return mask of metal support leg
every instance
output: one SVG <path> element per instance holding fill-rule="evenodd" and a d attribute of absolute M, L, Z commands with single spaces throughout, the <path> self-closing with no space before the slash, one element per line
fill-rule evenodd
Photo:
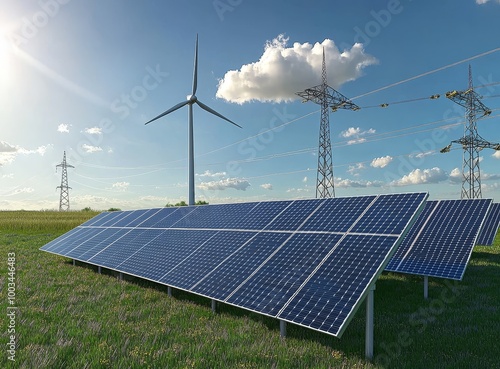
<path fill-rule="evenodd" d="M 374 298 L 375 284 L 369 288 L 370 289 L 366 298 L 366 324 L 365 351 L 365 355 L 366 359 L 370 361 L 373 359 L 374 337 Z"/>
<path fill-rule="evenodd" d="M 167 292 L 169 297 L 173 296 L 172 295 L 172 288 L 169 286 L 167 286 Z"/>
<path fill-rule="evenodd" d="M 119 274 L 119 280 L 122 281 L 123 279 L 123 274 L 121 271 Z"/>
<path fill-rule="evenodd" d="M 286 322 L 282 320 L 280 320 L 280 336 L 283 338 L 287 337 L 286 336 Z"/>
<path fill-rule="evenodd" d="M 75 259 L 73 259 L 72 263 L 73 261 L 73 266 L 77 265 L 76 264 Z"/>
<path fill-rule="evenodd" d="M 428 299 L 428 276 L 424 276 L 424 298 L 427 299 Z"/>
<path fill-rule="evenodd" d="M 212 299 L 211 302 L 211 304 L 212 312 L 215 313 L 217 312 L 217 301 Z"/>
<path fill-rule="evenodd" d="M 101 266 L 98 266 L 98 274 L 101 274 Z"/>

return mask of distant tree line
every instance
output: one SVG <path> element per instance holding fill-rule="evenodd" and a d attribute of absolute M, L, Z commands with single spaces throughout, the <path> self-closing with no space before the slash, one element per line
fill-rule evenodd
<path fill-rule="evenodd" d="M 185 201 L 181 201 L 179 202 L 174 204 L 168 203 L 164 206 L 167 207 L 173 207 L 188 206 L 188 205 Z M 195 205 L 208 205 L 209 203 L 205 201 L 200 200 L 196 202 Z M 96 211 L 89 207 L 86 207 L 81 210 L 83 212 L 89 212 Z M 119 208 L 110 207 L 107 211 L 111 212 L 114 211 L 121 211 L 121 209 Z"/>
<path fill-rule="evenodd" d="M 86 207 L 81 210 L 83 212 L 92 212 L 97 210 L 94 210 L 89 207 Z M 120 208 L 116 208 L 112 207 L 113 208 L 110 208 L 106 211 L 121 211 L 121 209 Z"/>
<path fill-rule="evenodd" d="M 175 204 L 168 203 L 164 206 L 167 207 L 175 207 L 184 206 L 188 206 L 188 205 L 185 201 L 181 201 Z M 209 203 L 205 201 L 200 200 L 196 202 L 195 205 L 208 205 Z"/>

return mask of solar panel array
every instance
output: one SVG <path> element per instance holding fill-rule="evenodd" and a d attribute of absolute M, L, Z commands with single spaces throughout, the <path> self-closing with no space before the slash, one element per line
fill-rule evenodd
<path fill-rule="evenodd" d="M 103 213 L 45 245 L 42 250 L 143 278 L 188 291 L 236 306 L 337 336 L 341 335 L 352 315 L 360 305 L 370 286 L 383 270 L 403 235 L 412 223 L 416 215 L 423 207 L 428 194 L 422 193 L 322 199 L 197 206 Z"/>
<path fill-rule="evenodd" d="M 425 208 L 395 253 L 385 270 L 388 271 L 458 280 L 462 279 L 482 224 L 492 200 L 488 199 L 470 199 L 466 200 L 453 200 L 427 201 Z"/>
<path fill-rule="evenodd" d="M 486 245 L 491 246 L 493 243 L 496 235 L 500 226 L 500 203 L 493 203 L 490 208 L 487 215 L 483 226 L 478 237 L 477 244 L 480 245 Z"/>

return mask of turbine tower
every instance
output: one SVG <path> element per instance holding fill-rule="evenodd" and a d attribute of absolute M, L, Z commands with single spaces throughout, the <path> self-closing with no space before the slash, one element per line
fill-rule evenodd
<path fill-rule="evenodd" d="M 69 189 L 72 189 L 68 185 L 67 168 L 75 168 L 66 162 L 66 155 L 65 150 L 61 164 L 56 165 L 56 173 L 58 167 L 62 167 L 62 172 L 61 185 L 56 187 L 56 189 L 60 189 L 60 196 L 59 211 L 67 211 L 70 209 L 69 194 Z"/>
<path fill-rule="evenodd" d="M 316 198 L 326 198 L 335 197 L 331 142 L 330 135 L 329 113 L 328 109 L 330 106 L 333 112 L 339 109 L 359 110 L 359 107 L 353 103 L 346 97 L 331 87 L 327 83 L 327 78 L 324 47 L 323 49 L 322 72 L 322 84 L 305 90 L 296 94 L 304 99 L 302 102 L 312 101 L 321 106 L 321 110 L 318 157 L 317 183 L 316 188 Z"/>
<path fill-rule="evenodd" d="M 193 79 L 192 94 L 187 96 L 187 100 L 179 103 L 156 117 L 145 123 L 146 125 L 186 105 L 189 107 L 188 114 L 188 186 L 189 190 L 188 205 L 195 205 L 194 164 L 194 149 L 193 126 L 193 105 L 196 103 L 204 110 L 240 128 L 240 126 L 222 115 L 201 102 L 196 96 L 197 86 L 198 53 L 198 34 L 196 40 L 194 63 Z"/>
<path fill-rule="evenodd" d="M 480 151 L 485 148 L 500 150 L 500 143 L 491 143 L 483 139 L 477 132 L 477 119 L 491 114 L 491 110 L 484 105 L 480 100 L 480 96 L 474 91 L 471 68 L 469 64 L 469 82 L 468 89 L 464 91 L 451 91 L 446 93 L 446 97 L 456 103 L 462 106 L 466 109 L 466 125 L 463 137 L 457 140 L 453 140 L 450 144 L 441 150 L 442 153 L 449 152 L 453 143 L 457 143 L 461 145 L 463 149 L 462 182 L 461 199 L 467 199 L 482 198 L 480 171 Z"/>

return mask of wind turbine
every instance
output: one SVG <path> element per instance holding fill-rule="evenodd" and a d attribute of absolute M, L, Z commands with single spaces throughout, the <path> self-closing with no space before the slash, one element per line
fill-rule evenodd
<path fill-rule="evenodd" d="M 243 128 L 201 102 L 196 96 L 197 86 L 198 53 L 198 34 L 196 40 L 194 64 L 193 81 L 192 94 L 187 96 L 187 100 L 176 105 L 156 117 L 145 123 L 146 125 L 164 116 L 173 112 L 186 105 L 189 105 L 188 116 L 188 184 L 189 192 L 188 205 L 195 205 L 194 165 L 194 150 L 193 127 L 193 105 L 196 103 L 203 109 L 216 116 L 223 119 L 240 128 Z"/>

